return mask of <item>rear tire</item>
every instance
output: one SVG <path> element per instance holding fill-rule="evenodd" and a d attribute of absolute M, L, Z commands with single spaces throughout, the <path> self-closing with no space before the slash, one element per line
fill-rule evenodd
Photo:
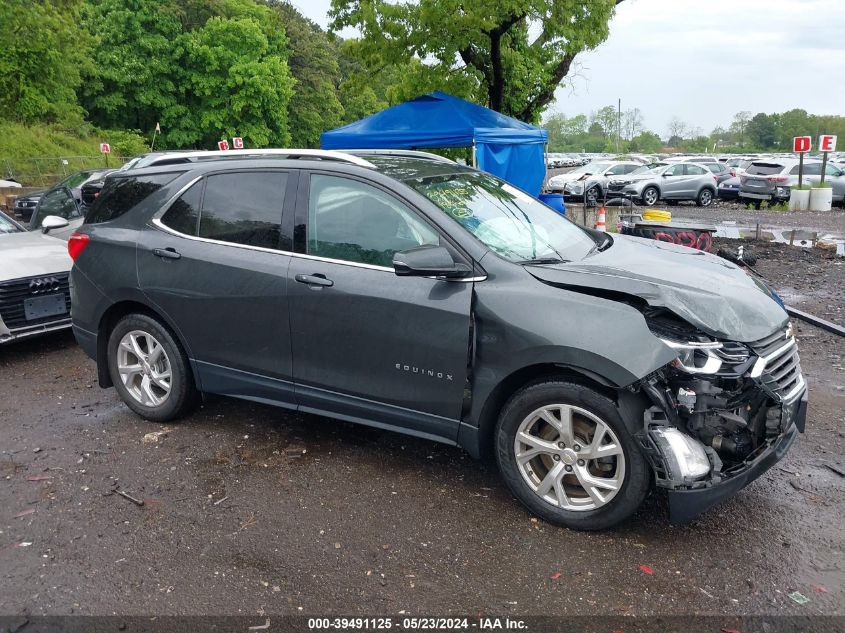
<path fill-rule="evenodd" d="M 117 392 L 126 405 L 140 416 L 155 422 L 171 422 L 185 414 L 196 405 L 198 393 L 195 387 L 187 356 L 168 329 L 155 319 L 145 314 L 130 314 L 120 320 L 110 334 L 107 351 L 109 374 Z"/>
<path fill-rule="evenodd" d="M 697 206 L 702 207 L 707 207 L 711 205 L 714 199 L 714 195 L 712 190 L 708 188 L 703 188 L 699 193 L 696 199 Z"/>
<path fill-rule="evenodd" d="M 652 477 L 650 468 L 626 427 L 615 402 L 586 386 L 562 381 L 550 380 L 530 384 L 513 395 L 502 410 L 495 431 L 496 458 L 503 478 L 513 494 L 532 512 L 549 522 L 579 530 L 601 530 L 616 525 L 634 513 L 647 495 Z"/>

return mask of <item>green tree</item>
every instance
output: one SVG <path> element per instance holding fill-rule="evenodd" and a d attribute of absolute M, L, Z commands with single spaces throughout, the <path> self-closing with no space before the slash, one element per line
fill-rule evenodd
<path fill-rule="evenodd" d="M 289 41 L 290 55 L 288 59 L 291 74 L 296 81 L 294 93 L 289 102 L 288 114 L 291 144 L 297 147 L 318 147 L 321 132 L 339 126 L 344 119 L 344 109 L 338 94 L 340 79 L 337 44 L 331 41 L 320 27 L 300 14 L 290 3 L 281 3 L 272 5 L 280 15 Z"/>
<path fill-rule="evenodd" d="M 138 129 L 150 134 L 157 122 L 180 116 L 184 112 L 179 106 L 178 83 L 183 52 L 182 27 L 176 7 L 172 3 L 155 0 L 88 0 L 84 14 L 84 24 L 97 38 L 95 57 L 96 67 L 87 79 L 80 92 L 81 101 L 93 123 L 105 127 Z"/>
<path fill-rule="evenodd" d="M 91 39 L 85 31 L 78 29 L 82 0 L 3 0 L 0 4 L 0 23 L 3 33 L 3 40 L 0 46 L 0 117 L 25 123 L 44 122 L 81 123 L 83 111 L 77 103 L 76 92 L 81 83 L 81 72 L 91 67 L 90 52 Z"/>
<path fill-rule="evenodd" d="M 247 146 L 287 145 L 290 139 L 287 112 L 294 85 L 286 60 L 286 40 L 283 29 L 267 32 L 260 23 L 250 17 L 234 18 L 211 17 L 203 27 L 186 35 L 182 77 L 181 81 L 183 113 L 163 123 L 168 129 L 168 140 L 182 146 L 208 147 L 221 138 L 237 135 L 243 137 Z"/>
<path fill-rule="evenodd" d="M 663 146 L 663 143 L 658 135 L 649 131 L 643 131 L 632 139 L 629 146 L 629 151 L 633 152 L 652 153 L 659 152 Z"/>
<path fill-rule="evenodd" d="M 554 97 L 554 92 L 566 76 L 578 54 L 596 47 L 607 39 L 609 21 L 619 0 L 502 0 L 492 3 L 487 0 L 406 0 L 394 3 L 386 0 L 332 0 L 333 28 L 355 27 L 362 32 L 360 52 L 362 62 L 370 69 L 385 63 L 407 64 L 412 59 L 422 60 L 422 71 L 438 77 L 461 77 L 471 86 L 473 98 L 493 109 L 526 121 L 536 122 Z M 419 83 L 420 75 L 409 77 Z"/>
<path fill-rule="evenodd" d="M 774 147 L 777 137 L 776 117 L 762 113 L 756 113 L 747 124 L 746 133 L 749 142 L 758 147 L 764 149 L 768 149 Z"/>
<path fill-rule="evenodd" d="M 591 114 L 591 122 L 599 125 L 605 138 L 611 138 L 615 139 L 617 134 L 618 115 L 616 107 L 608 105 Z"/>

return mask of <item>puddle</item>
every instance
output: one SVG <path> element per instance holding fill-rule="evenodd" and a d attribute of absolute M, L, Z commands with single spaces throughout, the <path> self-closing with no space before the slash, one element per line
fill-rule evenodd
<path fill-rule="evenodd" d="M 817 241 L 821 240 L 832 242 L 836 245 L 836 256 L 845 256 L 845 238 L 833 234 L 803 229 L 762 228 L 759 233 L 762 239 L 779 243 L 805 248 L 812 248 Z M 736 221 L 725 221 L 716 225 L 715 237 L 731 239 L 756 238 L 758 234 L 757 227 L 745 226 L 737 226 Z"/>

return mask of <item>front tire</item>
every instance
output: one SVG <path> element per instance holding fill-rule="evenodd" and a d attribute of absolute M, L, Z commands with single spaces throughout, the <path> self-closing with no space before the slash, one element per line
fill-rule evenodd
<path fill-rule="evenodd" d="M 110 334 L 107 353 L 111 380 L 124 403 L 138 415 L 155 422 L 170 422 L 187 413 L 197 401 L 197 394 L 186 355 L 168 329 L 155 319 L 145 314 L 130 314 L 120 320 Z"/>
<path fill-rule="evenodd" d="M 643 190 L 641 198 L 644 206 L 649 206 L 653 205 L 657 203 L 659 199 L 659 192 L 657 188 L 652 186 L 650 186 Z"/>
<path fill-rule="evenodd" d="M 580 530 L 600 530 L 616 525 L 635 512 L 647 494 L 651 479 L 650 468 L 626 427 L 614 402 L 586 386 L 562 381 L 544 381 L 531 384 L 514 394 L 502 410 L 497 424 L 495 439 L 497 461 L 503 477 L 511 491 L 529 510 L 549 522 Z"/>

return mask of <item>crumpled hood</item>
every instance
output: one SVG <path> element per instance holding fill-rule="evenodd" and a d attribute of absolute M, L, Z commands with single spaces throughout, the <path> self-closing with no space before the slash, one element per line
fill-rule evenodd
<path fill-rule="evenodd" d="M 38 231 L 0 235 L 0 282 L 27 277 L 67 272 L 71 269 L 72 261 L 67 250 L 67 243 L 61 240 L 44 234 Z"/>
<path fill-rule="evenodd" d="M 595 174 L 574 173 L 571 172 L 557 175 L 549 179 L 548 184 L 553 185 L 557 185 L 565 183 L 575 182 L 581 180 L 583 177 L 584 181 L 602 177 Z"/>
<path fill-rule="evenodd" d="M 641 298 L 654 307 L 663 307 L 707 334 L 720 339 L 743 342 L 758 341 L 786 324 L 789 318 L 785 311 L 774 299 L 766 286 L 734 264 L 710 254 L 690 248 L 667 243 L 621 235 L 614 237 L 614 244 L 605 251 L 595 253 L 581 261 L 554 265 L 526 266 L 527 271 L 541 281 L 573 290 L 588 288 L 627 294 Z"/>

